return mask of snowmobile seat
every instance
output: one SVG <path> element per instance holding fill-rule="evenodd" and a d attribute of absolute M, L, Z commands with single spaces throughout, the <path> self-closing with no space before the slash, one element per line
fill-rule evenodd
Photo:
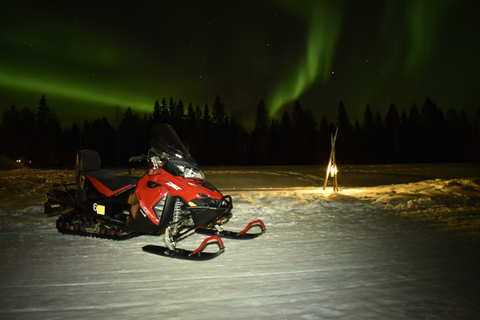
<path fill-rule="evenodd" d="M 112 196 L 119 192 L 134 186 L 138 183 L 139 178 L 130 176 L 122 175 L 118 175 L 111 171 L 91 171 L 86 173 L 87 178 L 89 179 L 98 191 L 107 196 Z"/>
<path fill-rule="evenodd" d="M 77 153 L 76 166 L 76 179 L 77 189 L 82 199 L 86 199 L 84 180 L 88 179 L 98 191 L 107 196 L 111 196 L 121 191 L 136 185 L 138 182 L 139 178 L 125 175 L 118 175 L 111 171 L 104 171 L 100 170 L 101 160 L 99 153 L 92 150 L 85 149 L 80 151 Z"/>

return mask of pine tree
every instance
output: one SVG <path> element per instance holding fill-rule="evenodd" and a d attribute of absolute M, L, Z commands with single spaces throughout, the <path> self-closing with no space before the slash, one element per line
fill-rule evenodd
<path fill-rule="evenodd" d="M 36 114 L 36 123 L 35 121 L 37 147 L 36 158 L 37 156 L 36 163 L 41 166 L 52 166 L 56 164 L 55 153 L 55 149 L 56 137 L 55 133 L 60 131 L 58 122 L 48 106 L 44 93 L 42 96 L 38 103 L 38 110 Z"/>
<path fill-rule="evenodd" d="M 331 136 L 332 130 L 330 129 L 330 125 L 326 117 L 324 116 L 323 116 L 320 123 L 319 134 L 319 140 L 318 144 L 319 150 L 319 154 L 318 158 L 320 163 L 326 163 L 329 157 L 331 149 Z M 334 134 L 334 129 L 333 132 Z"/>
<path fill-rule="evenodd" d="M 407 129 L 406 136 L 406 158 L 408 162 L 424 162 L 423 154 L 424 144 L 422 134 L 422 126 L 419 112 L 417 107 L 414 103 L 409 112 L 406 128 Z"/>
<path fill-rule="evenodd" d="M 364 115 L 364 119 L 362 129 L 363 149 L 361 155 L 362 163 L 372 163 L 377 162 L 377 155 L 375 151 L 376 145 L 376 135 L 373 114 L 369 105 L 367 103 Z"/>
<path fill-rule="evenodd" d="M 291 119 L 292 121 L 292 127 L 290 139 L 290 144 L 293 150 L 289 154 L 289 159 L 292 164 L 306 164 L 308 156 L 307 154 L 309 147 L 307 139 L 308 139 L 306 130 L 305 121 L 305 115 L 304 110 L 299 101 L 297 100 L 294 105 Z M 301 153 L 301 157 L 299 156 Z"/>
<path fill-rule="evenodd" d="M 385 118 L 386 126 L 386 150 L 385 150 L 388 162 L 398 162 L 399 158 L 400 133 L 399 131 L 400 127 L 400 118 L 397 110 L 394 104 L 390 104 L 390 105 Z"/>
<path fill-rule="evenodd" d="M 165 98 L 163 98 L 161 102 L 160 109 L 160 122 L 163 123 L 170 123 L 170 114 L 167 102 Z"/>
<path fill-rule="evenodd" d="M 253 141 L 255 156 L 255 164 L 260 165 L 264 165 L 268 163 L 268 159 L 269 143 L 270 143 L 269 136 L 269 129 L 268 125 L 269 123 L 269 119 L 268 110 L 262 98 L 257 107 L 256 115 L 255 126 L 253 134 Z"/>
<path fill-rule="evenodd" d="M 364 154 L 364 147 L 365 143 L 364 138 L 364 131 L 358 119 L 359 118 L 356 118 L 354 128 L 354 151 L 355 163 L 365 163 Z"/>
<path fill-rule="evenodd" d="M 192 127 L 193 127 L 196 125 L 197 121 L 196 117 L 195 110 L 192 103 L 190 102 L 187 109 L 186 121 L 186 125 Z"/>
<path fill-rule="evenodd" d="M 176 116 L 177 112 L 176 110 L 177 104 L 174 102 L 173 97 L 170 97 L 169 104 L 168 102 L 169 114 L 169 124 L 172 125 L 175 129 L 176 121 Z"/>
<path fill-rule="evenodd" d="M 248 156 L 249 140 L 249 136 L 241 120 L 241 115 L 235 116 L 234 114 L 230 119 L 230 126 L 232 130 L 232 143 L 230 144 L 232 147 L 232 158 L 230 161 L 231 164 L 238 165 L 243 165 L 247 164 Z"/>
<path fill-rule="evenodd" d="M 193 103 L 189 103 L 188 109 L 185 121 L 184 134 L 184 138 L 185 142 L 189 145 L 192 156 L 196 157 L 198 150 L 202 132 L 199 129 L 200 118 L 197 118 L 197 114 L 192 104 Z"/>
<path fill-rule="evenodd" d="M 174 128 L 176 132 L 180 137 L 184 136 L 184 132 L 185 114 L 185 107 L 183 101 L 179 98 L 177 105 L 173 123 L 174 123 Z"/>
<path fill-rule="evenodd" d="M 119 105 L 116 105 L 113 110 L 113 117 L 112 124 L 116 134 L 115 144 L 116 146 L 116 165 L 119 166 L 120 164 L 120 125 L 122 121 L 123 116 L 123 112 L 120 107 Z M 80 145 L 82 145 L 81 142 Z"/>
<path fill-rule="evenodd" d="M 408 129 L 408 119 L 407 114 L 405 109 L 402 109 L 401 118 L 400 117 L 399 136 L 399 141 L 398 156 L 399 162 L 408 162 L 408 158 L 407 157 L 409 148 L 408 143 L 408 135 L 407 137 Z"/>
<path fill-rule="evenodd" d="M 470 159 L 474 161 L 480 161 L 480 108 L 479 106 L 476 113 L 473 121 L 471 137 L 472 140 L 470 150 Z"/>
<path fill-rule="evenodd" d="M 216 95 L 214 103 L 212 107 L 212 127 L 211 131 L 212 133 L 210 138 L 211 146 L 211 153 L 210 153 L 212 164 L 219 165 L 225 164 L 227 153 L 224 149 L 228 146 L 229 142 L 228 121 L 224 105 L 221 101 L 219 95 Z"/>
<path fill-rule="evenodd" d="M 119 126 L 120 140 L 120 164 L 126 164 L 129 157 L 143 153 L 144 153 L 144 150 L 139 150 L 138 146 L 140 142 L 138 136 L 138 128 L 140 128 L 140 118 L 137 113 L 134 112 L 129 106 L 123 115 L 122 121 Z"/>
<path fill-rule="evenodd" d="M 11 159 L 14 160 L 21 159 L 20 149 L 19 148 L 21 139 L 20 132 L 21 128 L 20 123 L 20 114 L 16 106 L 13 104 L 10 108 L 3 111 L 2 116 L 2 134 L 3 140 L 1 145 L 3 146 L 1 152 Z"/>
<path fill-rule="evenodd" d="M 64 138 L 65 158 L 65 164 L 64 162 L 66 168 L 74 168 L 76 159 L 76 155 L 81 148 L 81 131 L 79 126 L 75 121 L 71 126 L 65 129 L 63 134 Z M 116 144 L 113 144 L 114 152 L 116 148 Z M 116 155 L 115 153 L 111 156 L 115 157 Z M 116 135 L 114 138 L 115 139 Z"/>
<path fill-rule="evenodd" d="M 382 118 L 379 111 L 377 110 L 374 122 L 375 141 L 374 142 L 374 153 L 375 159 L 374 163 L 384 163 L 386 160 L 386 151 L 385 153 L 386 145 L 386 141 L 385 130 Z"/>
<path fill-rule="evenodd" d="M 213 123 L 219 126 L 221 126 L 225 125 L 227 121 L 227 117 L 224 104 L 222 103 L 219 95 L 216 95 L 214 103 L 212 107 L 212 117 Z"/>
<path fill-rule="evenodd" d="M 22 128 L 20 132 L 20 153 L 23 158 L 25 164 L 30 164 L 32 160 L 34 153 L 34 144 L 31 138 L 35 136 L 35 114 L 32 110 L 25 106 L 20 112 L 20 124 L 19 128 Z"/>
<path fill-rule="evenodd" d="M 339 129 L 336 144 L 335 146 L 337 163 L 354 163 L 356 159 L 354 151 L 354 137 L 353 126 L 349 120 L 343 101 L 340 101 L 338 108 L 337 122 L 337 126 Z"/>
<path fill-rule="evenodd" d="M 422 107 L 421 112 L 422 135 L 424 146 L 422 149 L 423 153 L 423 161 L 430 162 L 437 162 L 444 161 L 445 153 L 443 151 L 443 147 L 445 139 L 445 124 L 442 111 L 436 104 L 429 99 L 426 100 Z"/>
<path fill-rule="evenodd" d="M 160 123 L 161 123 L 161 110 L 159 100 L 158 102 L 158 98 L 155 102 L 153 111 L 150 117 L 150 120 L 151 124 Z"/>
<path fill-rule="evenodd" d="M 198 159 L 203 165 L 211 164 L 212 160 L 211 153 L 215 152 L 214 147 L 211 143 L 212 131 L 212 124 L 209 105 L 205 104 L 203 111 L 202 118 L 201 116 L 200 130 L 204 139 L 203 138 L 199 147 L 199 152 Z"/>
<path fill-rule="evenodd" d="M 446 130 L 448 134 L 445 135 L 444 148 L 446 154 L 444 159 L 449 162 L 463 162 L 469 160 L 469 147 L 472 141 L 471 137 L 472 127 L 464 110 L 459 113 L 453 108 L 447 111 L 445 120 L 446 124 Z"/>

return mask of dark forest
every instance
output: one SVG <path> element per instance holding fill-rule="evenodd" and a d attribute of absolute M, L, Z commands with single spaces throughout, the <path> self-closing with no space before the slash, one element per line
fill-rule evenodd
<path fill-rule="evenodd" d="M 51 167 L 74 168 L 77 151 L 81 149 L 96 149 L 102 157 L 102 166 L 109 167 L 128 166 L 129 157 L 146 153 L 149 148 L 151 124 L 159 122 L 165 122 L 171 124 L 181 139 L 189 146 L 192 156 L 202 165 L 304 165 L 327 164 L 331 148 L 331 135 L 339 128 L 336 146 L 336 159 L 339 164 L 369 164 L 437 162 L 478 162 L 480 158 L 480 109 L 472 120 L 464 112 L 451 109 L 445 112 L 428 98 L 419 108 L 415 104 L 408 110 L 399 110 L 391 103 L 385 116 L 375 112 L 367 105 L 362 119 L 356 119 L 352 124 L 342 101 L 338 106 L 337 118 L 333 122 L 323 116 L 318 123 L 311 110 L 302 106 L 298 100 L 289 112 L 285 111 L 280 119 L 272 119 L 263 100 L 257 106 L 254 129 L 249 132 L 243 121 L 233 114 L 229 114 L 218 95 L 211 106 L 207 104 L 202 107 L 190 104 L 186 107 L 182 101 L 166 100 L 156 101 L 150 114 L 139 114 L 129 107 L 125 111 L 116 106 L 110 120 L 105 117 L 93 120 L 81 120 L 67 127 L 62 127 L 53 110 L 49 108 L 46 98 L 43 94 L 34 111 L 28 107 L 20 109 L 13 105 L 2 113 L 0 127 L 0 152 L 7 157 L 32 167 Z"/>

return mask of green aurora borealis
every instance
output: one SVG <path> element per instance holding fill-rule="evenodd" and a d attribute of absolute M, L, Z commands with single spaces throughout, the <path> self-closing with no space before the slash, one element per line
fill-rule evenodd
<path fill-rule="evenodd" d="M 444 111 L 453 108 L 474 112 L 480 105 L 480 97 L 477 78 L 480 71 L 478 5 L 476 1 L 430 0 L 380 1 L 286 0 L 276 1 L 118 1 L 107 4 L 99 2 L 21 1 L 4 4 L 0 16 L 0 111 L 13 105 L 35 107 L 44 92 L 50 107 L 65 121 L 112 114 L 113 106 L 130 107 L 139 111 L 151 112 L 156 99 L 171 98 L 195 105 L 212 104 L 217 93 L 229 111 L 243 110 L 252 117 L 259 100 L 263 98 L 272 116 L 279 116 L 284 108 L 291 108 L 297 99 L 319 117 L 325 115 L 331 120 L 335 119 L 338 103 L 343 100 L 351 119 L 361 118 L 367 102 L 375 110 L 384 112 L 392 102 L 400 109 L 422 104 L 427 97 L 436 102 Z"/>

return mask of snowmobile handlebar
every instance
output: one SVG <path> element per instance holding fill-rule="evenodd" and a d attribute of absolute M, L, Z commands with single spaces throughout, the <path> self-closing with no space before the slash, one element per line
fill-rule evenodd
<path fill-rule="evenodd" d="M 164 162 L 168 159 L 168 154 L 164 152 L 158 153 L 157 151 L 157 155 L 152 154 L 151 149 L 148 154 L 149 155 L 145 155 L 143 154 L 138 156 L 134 156 L 129 158 L 129 162 L 132 162 L 139 161 L 137 162 L 146 161 L 149 163 L 149 169 L 156 169 L 162 166 L 163 166 Z"/>
<path fill-rule="evenodd" d="M 136 156 L 130 157 L 128 161 L 130 162 L 137 161 L 142 161 L 147 159 L 148 157 L 145 155 L 139 155 L 141 156 Z"/>

